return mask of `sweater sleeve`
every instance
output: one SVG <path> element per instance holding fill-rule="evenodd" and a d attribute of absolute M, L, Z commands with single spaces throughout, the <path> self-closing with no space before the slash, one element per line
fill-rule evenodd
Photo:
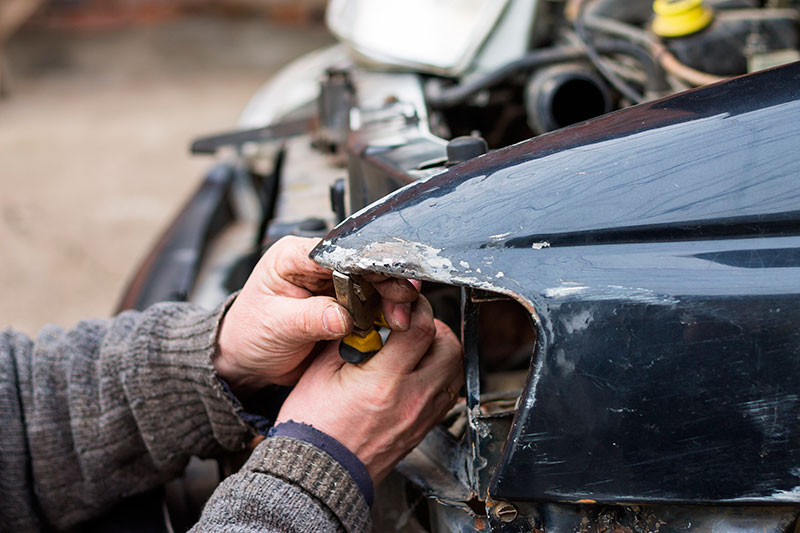
<path fill-rule="evenodd" d="M 330 455 L 310 443 L 286 436 L 271 436 L 260 443 L 240 471 L 223 481 L 206 504 L 200 520 L 191 531 L 195 533 L 228 532 L 245 533 L 268 532 L 334 532 L 365 533 L 371 531 L 370 511 L 361 490 L 345 468 Z"/>
<path fill-rule="evenodd" d="M 38 529 L 44 523 L 62 530 L 97 515 L 121 499 L 159 485 L 181 473 L 191 455 L 206 457 L 243 448 L 250 430 L 236 415 L 233 406 L 217 379 L 212 362 L 220 316 L 224 307 L 212 313 L 187 304 L 166 303 L 154 306 L 143 312 L 126 312 L 113 319 L 81 322 L 69 332 L 53 327 L 44 328 L 34 343 L 18 332 L 0 332 L 0 419 L 4 423 L 0 433 L 0 499 L 9 504 L 0 509 L 0 530 Z"/>

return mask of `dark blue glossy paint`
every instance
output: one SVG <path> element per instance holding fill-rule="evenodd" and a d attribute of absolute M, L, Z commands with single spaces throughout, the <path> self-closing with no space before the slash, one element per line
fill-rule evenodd
<path fill-rule="evenodd" d="M 424 182 L 413 184 L 341 224 L 311 255 L 321 263 L 346 272 L 369 270 L 491 290 L 511 295 L 531 310 L 539 332 L 537 351 L 515 421 L 490 491 L 495 499 L 631 502 L 800 502 L 800 64 L 794 64 L 629 109 L 476 158 Z"/>

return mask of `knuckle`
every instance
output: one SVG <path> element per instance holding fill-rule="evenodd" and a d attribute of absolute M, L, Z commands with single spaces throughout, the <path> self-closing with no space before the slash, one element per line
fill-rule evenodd
<path fill-rule="evenodd" d="M 419 320 L 415 325 L 415 333 L 419 338 L 423 339 L 429 343 L 435 338 L 437 332 L 437 328 L 432 320 Z"/>
<path fill-rule="evenodd" d="M 459 363 L 463 358 L 463 351 L 460 344 L 450 345 L 445 348 L 447 359 L 452 363 Z"/>
<path fill-rule="evenodd" d="M 303 309 L 297 309 L 298 312 L 293 313 L 293 318 L 290 322 L 290 329 L 302 336 L 309 337 L 315 334 L 318 329 L 318 322 L 320 322 L 317 316 L 320 313 L 315 313 L 313 306 L 304 305 L 297 301 L 296 305 L 303 305 Z"/>
<path fill-rule="evenodd" d="M 321 321 L 320 319 L 321 313 L 316 312 L 315 308 L 311 307 L 304 313 L 302 313 L 302 331 L 308 336 L 314 336 L 321 328 Z"/>
<path fill-rule="evenodd" d="M 293 236 L 285 236 L 280 239 L 272 245 L 270 249 L 274 255 L 279 256 L 283 255 L 286 251 L 292 248 L 291 243 Z"/>
<path fill-rule="evenodd" d="M 271 247 L 274 249 L 274 257 L 277 262 L 296 261 L 299 257 L 303 256 L 303 252 L 305 248 L 302 244 L 303 239 L 295 236 L 284 236 Z"/>

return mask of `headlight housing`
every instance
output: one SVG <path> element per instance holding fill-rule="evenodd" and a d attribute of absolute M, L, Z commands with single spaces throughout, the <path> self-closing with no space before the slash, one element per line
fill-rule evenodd
<path fill-rule="evenodd" d="M 368 63 L 376 63 L 447 76 L 457 76 L 465 71 L 499 19 L 508 2 L 504 0 L 405 0 L 401 3 L 394 0 L 331 0 L 327 11 L 326 18 L 329 29 L 356 54 L 359 59 Z"/>

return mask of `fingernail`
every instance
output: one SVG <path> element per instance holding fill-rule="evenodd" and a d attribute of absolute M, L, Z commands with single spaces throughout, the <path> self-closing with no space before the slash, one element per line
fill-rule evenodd
<path fill-rule="evenodd" d="M 397 328 L 403 331 L 408 330 L 410 326 L 411 303 L 402 303 L 396 305 L 393 314 L 395 325 Z"/>
<path fill-rule="evenodd" d="M 332 304 L 331 306 L 327 307 L 323 314 L 323 326 L 326 331 L 333 334 L 342 334 L 346 332 L 346 323 L 340 308 Z"/>

